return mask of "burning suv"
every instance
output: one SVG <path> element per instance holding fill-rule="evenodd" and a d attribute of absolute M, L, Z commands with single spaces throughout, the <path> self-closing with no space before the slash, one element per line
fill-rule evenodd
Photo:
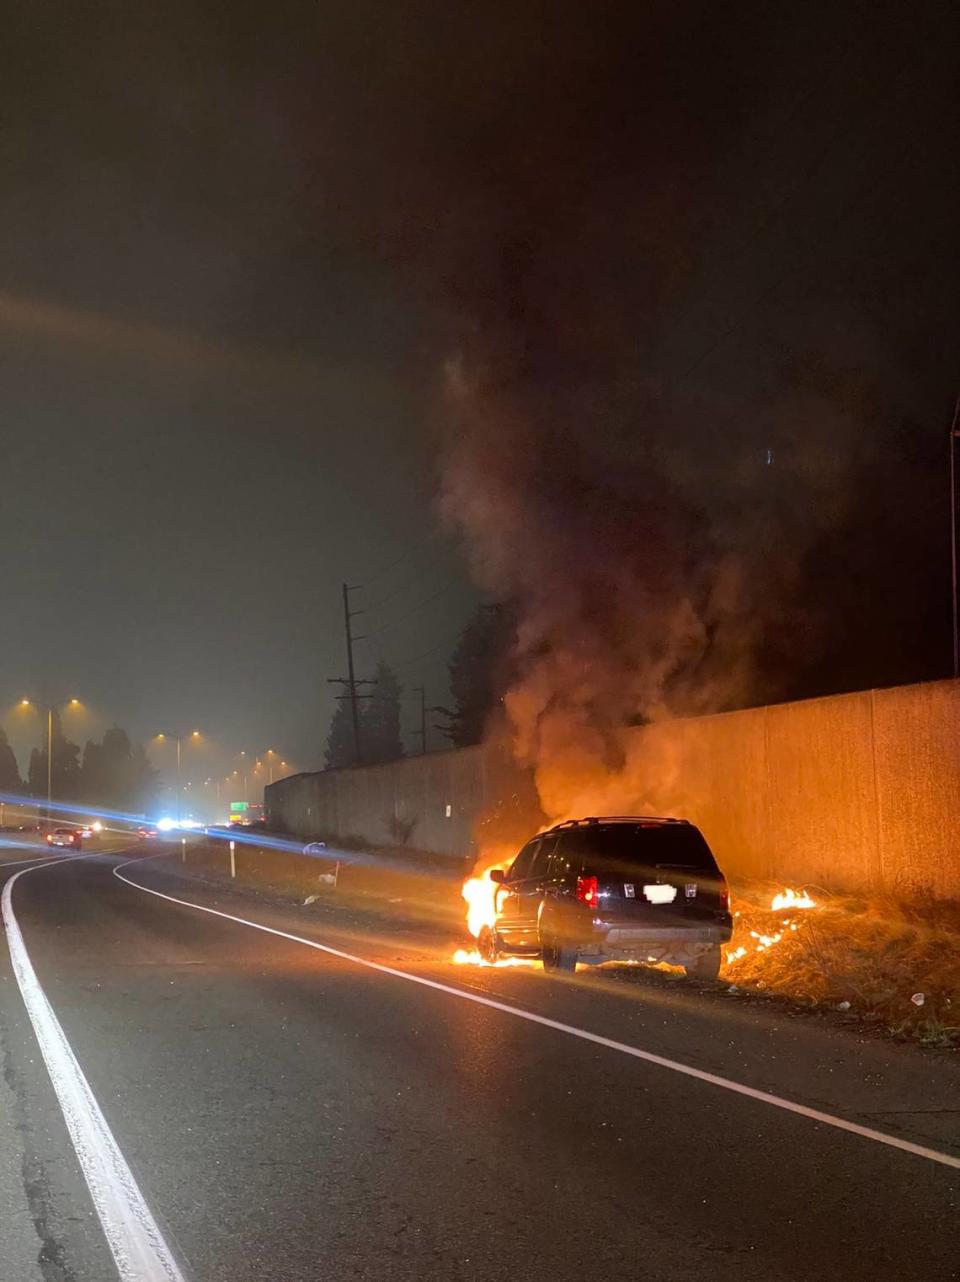
<path fill-rule="evenodd" d="M 664 962 L 683 966 L 688 974 L 707 979 L 717 978 L 723 945 L 733 933 L 727 884 L 704 838 L 696 827 L 684 820 L 643 817 L 602 817 L 569 821 L 540 834 L 523 847 L 508 869 L 491 870 L 490 879 L 495 883 L 493 923 L 483 926 L 477 941 L 482 956 L 489 962 L 504 954 L 541 956 L 545 970 L 573 971 L 578 962 L 598 964 L 609 961 Z"/>

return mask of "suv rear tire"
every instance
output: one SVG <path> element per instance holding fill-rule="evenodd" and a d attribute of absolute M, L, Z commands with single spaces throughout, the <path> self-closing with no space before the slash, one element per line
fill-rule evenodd
<path fill-rule="evenodd" d="M 690 977 L 708 981 L 714 981 L 718 978 L 721 962 L 721 946 L 717 943 L 684 965 L 685 973 Z"/>
<path fill-rule="evenodd" d="M 482 960 L 490 964 L 495 964 L 500 954 L 495 933 L 488 925 L 481 928 L 477 941 L 477 948 Z"/>
<path fill-rule="evenodd" d="M 541 954 L 544 971 L 572 973 L 576 971 L 577 957 L 577 949 L 570 947 L 566 947 L 555 941 L 547 940 L 542 942 Z"/>

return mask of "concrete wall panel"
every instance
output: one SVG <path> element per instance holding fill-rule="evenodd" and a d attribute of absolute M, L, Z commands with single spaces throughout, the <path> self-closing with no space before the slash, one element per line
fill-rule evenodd
<path fill-rule="evenodd" d="M 925 888 L 940 897 L 960 897 L 960 682 L 945 681 L 918 686 L 893 688 L 874 692 L 876 781 L 883 880 L 893 892 L 913 892 Z"/>
<path fill-rule="evenodd" d="M 803 881 L 858 892 L 879 890 L 880 868 L 872 739 L 872 700 L 869 692 L 770 707 L 765 710 L 767 765 L 764 789 L 767 809 L 768 877 L 787 864 L 802 871 Z"/>
<path fill-rule="evenodd" d="M 867 893 L 909 893 L 923 887 L 940 897 L 960 899 L 960 683 L 946 681 L 655 724 L 630 733 L 626 741 L 626 764 L 604 784 L 596 804 L 602 813 L 655 813 L 687 817 L 700 825 L 729 875 Z M 539 824 L 531 773 L 513 766 L 489 746 L 412 758 L 386 766 L 294 776 L 267 789 L 271 819 L 298 835 L 355 838 L 377 845 L 406 843 L 419 848 L 465 859 L 475 852 L 478 827 L 484 841 L 519 842 Z"/>

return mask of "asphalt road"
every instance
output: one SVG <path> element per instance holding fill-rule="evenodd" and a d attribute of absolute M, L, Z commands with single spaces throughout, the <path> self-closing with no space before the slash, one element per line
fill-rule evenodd
<path fill-rule="evenodd" d="M 960 1062 L 943 1053 L 924 1052 L 729 997 L 723 990 L 634 972 L 553 979 L 530 969 L 480 970 L 450 966 L 447 949 L 407 931 L 377 935 L 328 912 L 271 904 L 198 883 L 152 861 L 128 865 L 122 874 L 139 885 L 322 944 L 348 957 L 146 893 L 113 875 L 128 855 L 0 867 L 4 880 L 26 868 L 8 897 L 40 994 L 32 1020 L 8 950 L 0 959 L 0 1280 L 85 1282 L 178 1276 L 198 1282 L 377 1280 L 757 1279 L 960 1278 L 957 1226 L 960 1172 L 931 1155 L 960 1158 Z M 78 1067 L 178 1272 L 169 1274 L 115 1261 L 38 1041 L 47 1009 L 59 1024 Z M 921 1156 L 840 1126 L 845 1122 L 930 1151 Z M 792 1102 L 834 1121 L 788 1111 Z M 667 1062 L 637 1058 L 631 1047 Z"/>

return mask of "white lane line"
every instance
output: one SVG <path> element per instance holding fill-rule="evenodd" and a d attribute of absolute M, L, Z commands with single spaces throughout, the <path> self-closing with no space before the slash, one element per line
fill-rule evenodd
<path fill-rule="evenodd" d="M 12 887 L 20 877 L 38 869 L 24 868 L 4 884 L 0 906 L 15 976 L 63 1114 L 64 1120 L 122 1282 L 185 1282 L 185 1278 L 164 1239 L 99 1106 L 59 1022 L 42 989 L 31 962 L 12 905 Z"/>
<path fill-rule="evenodd" d="M 960 1158 L 907 1141 L 738 1082 L 506 1003 L 348 953 L 328 945 L 196 903 L 178 898 L 137 883 L 122 875 L 121 870 L 144 860 L 132 860 L 113 869 L 114 876 L 134 888 L 162 899 L 298 943 L 354 964 L 519 1018 L 657 1066 L 860 1137 L 960 1171 Z"/>
<path fill-rule="evenodd" d="M 9 861 L 0 863 L 0 868 L 39 862 L 45 860 L 49 862 L 53 862 L 49 855 L 41 855 L 19 860 Z"/>

